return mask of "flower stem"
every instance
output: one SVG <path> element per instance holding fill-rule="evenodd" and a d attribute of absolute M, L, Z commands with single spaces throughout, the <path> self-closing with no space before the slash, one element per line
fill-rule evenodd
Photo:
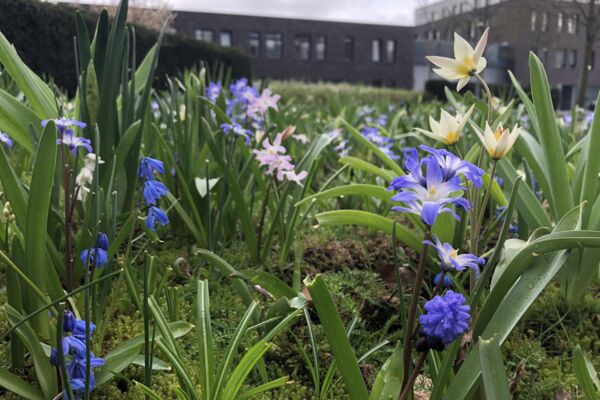
<path fill-rule="evenodd" d="M 262 206 L 257 238 L 257 253 L 260 259 L 261 249 L 261 242 L 265 219 L 272 186 L 270 181 L 267 181 L 267 187 L 265 197 Z"/>
<path fill-rule="evenodd" d="M 406 388 L 408 381 L 408 372 L 412 366 L 412 359 L 411 355 L 412 351 L 412 340 L 415 324 L 416 315 L 420 292 L 425 273 L 429 246 L 424 243 L 419 262 L 417 273 L 413 285 L 412 297 L 407 320 L 407 326 L 405 327 L 403 349 L 403 359 L 404 377 L 403 388 Z M 431 227 L 427 226 L 424 237 L 424 241 L 429 240 L 431 233 Z"/>
<path fill-rule="evenodd" d="M 497 165 L 497 160 L 494 159 L 492 163 L 492 168 L 490 174 L 490 181 L 484 196 L 483 202 L 481 206 L 481 210 L 479 216 L 477 220 L 477 224 L 478 232 L 482 222 L 489 199 L 493 185 L 495 173 Z"/>
<path fill-rule="evenodd" d="M 479 74 L 475 74 L 475 76 L 479 81 L 482 85 L 486 94 L 488 105 L 487 116 L 487 120 L 488 124 L 492 125 L 492 114 L 493 106 L 491 90 L 485 81 Z"/>
<path fill-rule="evenodd" d="M 412 373 L 409 378 L 407 383 L 404 387 L 398 400 L 405 400 L 408 398 L 408 394 L 412 391 L 414 383 L 423 365 L 427 355 L 427 351 L 421 354 L 421 355 Z"/>
<path fill-rule="evenodd" d="M 64 199 L 65 229 L 66 251 L 66 267 L 67 277 L 66 288 L 67 292 L 71 292 L 73 288 L 73 257 L 72 234 L 72 216 L 71 207 L 72 203 L 70 185 L 71 181 L 70 170 L 65 154 L 65 146 L 61 144 L 61 160 L 63 164 L 63 181 Z M 60 140 L 64 140 L 64 136 Z"/>

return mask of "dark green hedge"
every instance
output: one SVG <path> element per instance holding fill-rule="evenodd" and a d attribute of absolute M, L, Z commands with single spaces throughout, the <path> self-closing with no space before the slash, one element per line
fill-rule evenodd
<path fill-rule="evenodd" d="M 76 80 L 74 56 L 75 16 L 75 9 L 70 5 L 44 3 L 34 0 L 0 0 L 0 30 L 15 47 L 25 63 L 37 73 L 52 78 L 56 84 L 72 94 L 76 88 Z M 166 34 L 160 53 L 156 76 L 161 79 L 166 75 L 171 75 L 202 61 L 212 67 L 221 62 L 226 68 L 230 68 L 234 78 L 251 76 L 250 60 L 240 50 L 219 47 L 213 44 L 199 42 L 193 39 L 173 34 Z M 158 33 L 142 27 L 136 27 L 136 43 L 138 63 L 156 41 Z M 95 31 L 96 16 L 85 11 L 84 15 L 90 34 Z"/>

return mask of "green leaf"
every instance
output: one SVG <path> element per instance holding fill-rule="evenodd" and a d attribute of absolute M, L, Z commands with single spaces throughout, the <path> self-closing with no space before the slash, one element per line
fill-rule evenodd
<path fill-rule="evenodd" d="M 28 322 L 16 327 L 16 332 L 23 344 L 27 349 L 32 359 L 37 379 L 45 398 L 53 398 L 57 392 L 55 372 L 39 341 L 35 332 Z M 15 325 L 24 318 L 10 305 L 6 305 L 5 308 L 7 318 L 11 325 Z"/>
<path fill-rule="evenodd" d="M 25 238 L 26 261 L 25 270 L 26 274 L 42 291 L 46 290 L 48 282 L 52 279 L 54 281 L 58 280 L 55 270 L 51 265 L 47 263 L 46 246 L 47 225 L 51 199 L 57 155 L 56 130 L 54 123 L 49 122 L 43 132 L 36 155 L 36 159 L 31 180 L 30 191 L 28 199 Z M 33 319 L 33 325 L 37 332 L 42 333 L 44 337 L 48 337 L 48 316 L 40 314 Z M 31 311 L 43 305 L 40 301 L 24 293 L 28 306 L 27 310 Z"/>
<path fill-rule="evenodd" d="M 16 49 L 10 44 L 4 35 L 0 32 L 0 62 L 25 96 L 32 107 L 33 112 L 41 119 L 48 119 L 57 117 L 58 113 L 56 108 L 56 104 L 52 90 L 23 62 L 17 53 Z"/>
<path fill-rule="evenodd" d="M 328 341 L 345 384 L 347 392 L 352 400 L 364 400 L 368 399 L 369 395 L 353 349 L 349 341 L 344 327 L 330 293 L 321 275 L 317 275 L 312 282 L 304 281 L 311 296 Z"/>
<path fill-rule="evenodd" d="M 282 297 L 286 297 L 290 299 L 297 296 L 297 292 L 275 275 L 261 270 L 253 270 L 247 269 L 239 271 L 239 274 L 249 280 L 253 284 L 259 285 L 269 292 L 277 299 Z"/>
<path fill-rule="evenodd" d="M 382 400 L 387 399 L 394 400 L 398 398 L 401 392 L 402 386 L 403 376 L 402 343 L 398 342 L 392 355 L 386 360 L 377 376 L 372 388 L 369 400 Z"/>
<path fill-rule="evenodd" d="M 340 157 L 339 162 L 344 165 L 347 165 L 351 167 L 356 170 L 360 170 L 371 173 L 384 179 L 389 182 L 399 175 L 392 171 L 378 167 L 373 164 L 358 158 L 349 156 Z"/>
<path fill-rule="evenodd" d="M 401 176 L 405 174 L 401 167 L 377 146 L 366 138 L 357 130 L 351 125 L 343 119 L 340 119 L 340 122 L 353 138 L 359 142 L 363 146 L 367 148 L 373 152 L 382 162 L 385 166 L 389 168 L 396 173 L 396 176 Z"/>
<path fill-rule="evenodd" d="M 328 226 L 345 225 L 359 225 L 383 231 L 391 235 L 393 228 L 393 221 L 374 213 L 356 210 L 335 210 L 321 213 L 316 215 L 317 220 L 320 225 Z M 421 239 L 411 230 L 402 225 L 396 225 L 396 238 L 419 253 L 422 249 Z"/>
<path fill-rule="evenodd" d="M 600 389 L 600 381 L 592 363 L 584 353 L 578 344 L 573 354 L 573 368 L 578 381 L 585 395 L 588 400 L 596 400 L 600 399 L 599 391 Z"/>
<path fill-rule="evenodd" d="M 358 184 L 352 183 L 352 184 L 340 186 L 320 192 L 311 196 L 306 197 L 295 205 L 298 206 L 305 204 L 311 201 L 321 200 L 334 197 L 347 196 L 363 196 L 374 197 L 382 200 L 388 202 L 394 193 L 379 185 L 363 184 Z"/>
<path fill-rule="evenodd" d="M 481 367 L 483 380 L 483 384 L 486 396 L 486 400 L 512 400 L 508 387 L 508 380 L 500 347 L 496 340 L 492 339 L 486 339 L 480 338 L 478 342 L 479 352 L 479 359 Z"/>
<path fill-rule="evenodd" d="M 213 394 L 213 400 L 219 400 L 220 398 L 222 386 L 225 382 L 225 376 L 233 362 L 234 356 L 235 356 L 239 346 L 247 331 L 249 325 L 258 306 L 258 302 L 253 302 L 249 308 L 248 308 L 238 326 L 233 336 L 230 340 L 224 355 L 221 366 L 218 373 Z"/>
<path fill-rule="evenodd" d="M 281 377 L 251 389 L 243 393 L 235 398 L 238 400 L 247 400 L 255 398 L 256 396 L 260 394 L 283 386 L 289 382 L 289 377 Z"/>
<path fill-rule="evenodd" d="M 213 368 L 214 364 L 212 326 L 210 316 L 210 307 L 208 282 L 204 280 L 197 280 L 197 287 L 196 323 L 197 331 L 198 355 L 199 360 L 200 382 L 203 397 L 208 399 L 212 397 L 214 390 L 213 384 L 214 380 L 214 373 Z"/>
<path fill-rule="evenodd" d="M 41 392 L 35 387 L 26 382 L 18 376 L 10 372 L 3 368 L 0 368 L 0 386 L 11 392 L 29 400 L 45 400 L 45 398 Z"/>
<path fill-rule="evenodd" d="M 8 93 L 0 89 L 0 131 L 9 134 L 12 139 L 21 146 L 29 153 L 33 153 L 33 145 L 30 133 L 30 125 L 38 129 L 41 125 L 41 119 L 23 103 Z"/>
<path fill-rule="evenodd" d="M 99 385 L 106 383 L 130 364 L 125 365 L 122 361 L 135 352 L 136 355 L 131 362 L 135 361 L 144 343 L 144 335 L 141 334 L 122 343 L 103 357 L 105 361 L 105 365 L 96 375 L 96 383 Z M 168 329 L 174 338 L 178 338 L 184 336 L 193 329 L 193 325 L 183 321 L 179 321 L 168 324 Z M 162 339 L 162 334 L 159 330 L 154 336 L 154 341 L 156 342 Z"/>
<path fill-rule="evenodd" d="M 250 348 L 233 371 L 223 390 L 222 400 L 233 400 L 237 398 L 239 392 L 247 377 L 254 367 L 263 357 L 268 350 L 274 346 L 261 339 L 260 341 Z"/>
<path fill-rule="evenodd" d="M 543 65 L 534 53 L 530 52 L 529 58 L 530 66 L 532 96 L 540 132 L 540 142 L 548 169 L 547 174 L 549 181 L 555 208 L 552 210 L 556 221 L 573 207 L 573 198 L 572 193 L 569 189 L 569 182 L 567 174 L 567 167 L 560 135 L 557 124 L 548 81 Z"/>

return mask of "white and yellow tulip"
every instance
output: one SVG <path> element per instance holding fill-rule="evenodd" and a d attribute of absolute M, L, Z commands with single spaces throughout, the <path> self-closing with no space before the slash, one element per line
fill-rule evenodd
<path fill-rule="evenodd" d="M 460 91 L 469 81 L 471 77 L 482 72 L 485 68 L 487 63 L 486 59 L 482 56 L 487 43 L 489 28 L 487 28 L 474 49 L 466 40 L 456 33 L 454 35 L 454 58 L 443 57 L 439 56 L 426 56 L 427 59 L 439 68 L 435 68 L 434 72 L 445 79 L 450 80 L 458 80 L 457 91 Z"/>
<path fill-rule="evenodd" d="M 442 108 L 439 122 L 435 120 L 432 116 L 429 117 L 430 131 L 418 128 L 414 128 L 419 132 L 433 139 L 441 142 L 449 146 L 455 145 L 457 143 L 461 136 L 465 126 L 469 119 L 474 109 L 473 105 L 464 115 L 457 113 L 454 117 Z"/>
<path fill-rule="evenodd" d="M 511 149 L 519 136 L 522 129 L 516 123 L 512 130 L 506 129 L 500 124 L 494 131 L 487 122 L 483 135 L 478 130 L 477 133 L 481 141 L 488 153 L 494 160 L 498 160 L 504 157 Z"/>

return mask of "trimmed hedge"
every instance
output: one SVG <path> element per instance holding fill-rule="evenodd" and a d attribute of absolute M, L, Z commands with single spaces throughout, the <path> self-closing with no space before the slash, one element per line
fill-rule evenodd
<path fill-rule="evenodd" d="M 57 85 L 72 94 L 76 89 L 76 79 L 74 53 L 75 19 L 75 8 L 69 5 L 44 3 L 34 0 L 0 0 L 0 30 L 15 47 L 23 61 L 38 74 L 52 78 Z M 251 77 L 251 67 L 249 58 L 240 51 L 232 48 L 222 48 L 213 44 L 200 42 L 177 34 L 166 34 L 160 52 L 156 76 L 162 78 L 166 75 L 171 75 L 202 62 L 211 67 L 221 64 L 230 69 L 234 78 Z M 156 42 L 158 33 L 136 25 L 136 54 L 139 63 L 147 52 Z M 94 32 L 97 16 L 87 11 L 81 10 L 91 36 Z"/>

